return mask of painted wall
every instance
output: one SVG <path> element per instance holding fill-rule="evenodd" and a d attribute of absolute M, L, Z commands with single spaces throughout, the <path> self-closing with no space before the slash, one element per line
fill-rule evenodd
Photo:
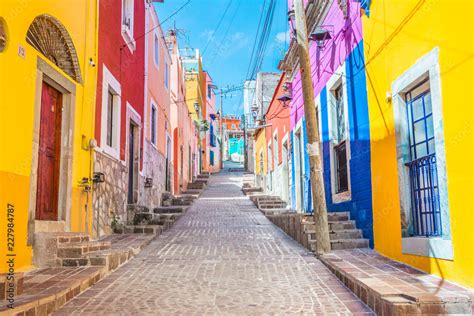
<path fill-rule="evenodd" d="M 135 169 L 134 182 L 134 199 L 139 205 L 142 201 L 144 192 L 144 180 L 139 171 L 143 171 L 144 155 L 149 160 L 159 161 L 159 168 L 163 168 L 163 158 L 152 150 L 152 146 L 144 141 L 145 131 L 145 103 L 150 100 L 145 100 L 145 90 L 148 99 L 149 93 L 145 80 L 145 63 L 149 54 L 144 47 L 149 37 L 141 37 L 140 40 L 132 41 L 123 33 L 122 18 L 122 5 L 116 2 L 99 1 L 99 29 L 98 34 L 99 46 L 97 67 L 98 71 L 98 77 L 96 91 L 96 105 L 95 132 L 97 143 L 94 171 L 105 173 L 106 182 L 97 184 L 94 189 L 94 210 L 100 218 L 99 228 L 106 233 L 111 233 L 110 225 L 114 216 L 120 222 L 125 222 L 127 218 L 127 210 L 129 186 L 129 152 L 129 131 L 131 121 L 137 126 L 136 136 L 137 144 L 135 150 L 139 155 L 139 165 Z M 106 114 L 102 113 L 103 105 L 107 104 L 108 94 L 104 89 L 109 89 L 111 77 L 121 91 L 116 91 L 120 99 L 120 128 L 118 142 L 118 154 L 111 154 L 102 138 L 103 131 L 106 127 L 103 119 Z M 145 32 L 145 24 L 146 16 L 145 2 L 138 0 L 134 0 L 133 36 L 137 38 Z M 148 168 L 148 174 L 153 172 Z M 156 199 L 153 204 L 159 203 Z"/>
<path fill-rule="evenodd" d="M 265 130 L 263 129 L 259 129 L 255 136 L 255 147 L 254 145 L 255 153 L 255 178 L 256 176 L 255 183 L 260 187 L 265 187 L 263 179 L 267 173 L 267 158 L 266 145 Z M 259 155 L 262 151 L 262 157 Z"/>
<path fill-rule="evenodd" d="M 87 140 L 94 138 L 94 106 L 97 69 L 89 65 L 89 57 L 96 61 L 97 51 L 96 24 L 97 18 L 96 1 L 76 2 L 58 5 L 57 1 L 49 0 L 28 2 L 11 0 L 2 3 L 0 16 L 6 22 L 8 43 L 6 49 L 0 53 L 0 86 L 2 87 L 0 95 L 0 147 L 2 151 L 0 158 L 0 202 L 5 210 L 4 215 L 0 217 L 0 236 L 7 236 L 6 205 L 10 204 L 14 206 L 15 251 L 16 255 L 15 268 L 19 272 L 28 269 L 32 261 L 32 247 L 27 245 L 28 211 L 30 203 L 30 176 L 36 173 L 36 167 L 32 165 L 33 147 L 33 129 L 35 118 L 35 100 L 41 93 L 41 86 L 37 86 L 37 59 L 40 58 L 63 75 L 76 88 L 74 122 L 71 138 L 73 144 L 72 189 L 71 210 L 64 210 L 71 213 L 69 229 L 73 231 L 84 231 L 85 224 L 84 207 L 87 195 L 78 187 L 79 180 L 90 175 L 90 151 L 82 149 L 82 135 Z M 26 42 L 27 31 L 34 18 L 45 13 L 49 14 L 61 22 L 71 38 L 76 51 L 83 83 L 79 84 L 63 72 Z M 0 260 L 0 273 L 7 271 L 6 260 Z M 5 247 L 0 247 L 0 257 L 6 258 Z M 24 51 L 24 56 L 18 53 L 19 49 Z"/>
<path fill-rule="evenodd" d="M 364 17 L 363 22 L 366 45 L 365 50 L 370 121 L 375 249 L 385 255 L 447 279 L 474 288 L 474 258 L 472 250 L 474 239 L 472 228 L 474 221 L 474 169 L 468 158 L 473 156 L 474 144 L 473 130 L 474 118 L 472 105 L 474 101 L 474 44 L 474 2 L 467 0 L 462 0 L 453 2 L 409 0 L 403 1 L 381 0 L 374 1 L 370 9 L 370 17 Z M 402 254 L 400 203 L 400 192 L 398 182 L 397 153 L 393 103 L 385 101 L 394 81 L 418 62 L 419 58 L 438 48 L 442 113 L 442 120 L 441 124 L 444 128 L 444 141 L 447 178 L 442 180 L 447 184 L 447 188 L 454 256 L 453 260 L 437 259 L 414 255 Z"/>
<path fill-rule="evenodd" d="M 166 189 L 166 159 L 168 156 L 170 165 L 171 191 L 172 191 L 174 179 L 174 169 L 173 152 L 167 152 L 167 138 L 170 138 L 172 143 L 174 136 L 174 128 L 176 128 L 176 121 L 171 124 L 170 99 L 170 71 L 171 57 L 164 36 L 163 31 L 159 25 L 159 20 L 157 14 L 153 5 L 146 5 L 146 30 L 155 30 L 146 34 L 145 45 L 146 52 L 145 59 L 145 84 L 146 88 L 145 97 L 144 133 L 143 170 L 141 177 L 143 182 L 139 184 L 140 197 L 138 203 L 152 208 L 161 205 L 161 195 Z M 151 133 L 152 133 L 151 118 L 152 106 L 154 106 L 157 112 L 155 129 L 156 131 L 156 138 L 155 143 L 152 142 Z M 151 187 L 145 188 L 144 181 L 145 178 L 151 178 L 153 183 Z M 158 41 L 158 49 L 155 53 L 156 48 L 155 43 L 156 38 Z M 157 52 L 158 61 L 155 57 Z"/>
<path fill-rule="evenodd" d="M 282 157 L 282 141 L 285 136 L 287 140 L 288 148 L 290 143 L 289 135 L 290 127 L 290 108 L 288 107 L 284 108 L 278 98 L 287 92 L 283 89 L 287 79 L 286 75 L 283 71 L 267 111 L 265 115 L 266 119 L 266 124 L 270 126 L 265 128 L 266 140 L 267 147 L 269 142 L 271 142 L 271 152 L 272 156 L 270 158 L 271 163 L 268 167 L 272 174 L 271 179 L 272 183 L 270 187 L 272 188 L 271 193 L 282 197 L 283 193 L 283 183 L 288 179 L 288 160 L 283 164 Z M 275 150 L 275 135 L 277 139 L 277 150 Z M 278 154 L 276 158 L 275 157 L 276 151 Z M 284 181 L 283 177 L 287 177 Z M 289 180 L 287 184 L 289 187 Z"/>

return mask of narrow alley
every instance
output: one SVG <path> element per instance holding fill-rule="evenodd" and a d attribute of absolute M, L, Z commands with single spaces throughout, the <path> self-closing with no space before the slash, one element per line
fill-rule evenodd
<path fill-rule="evenodd" d="M 208 188 L 174 227 L 157 238 L 136 257 L 92 287 L 63 306 L 55 315 L 86 314 L 104 315 L 135 314 L 262 314 L 275 313 L 288 314 L 339 313 L 344 314 L 373 313 L 349 290 L 311 253 L 289 237 L 267 219 L 241 191 L 242 173 L 229 171 L 233 165 L 227 163 L 225 171 L 211 176 Z"/>

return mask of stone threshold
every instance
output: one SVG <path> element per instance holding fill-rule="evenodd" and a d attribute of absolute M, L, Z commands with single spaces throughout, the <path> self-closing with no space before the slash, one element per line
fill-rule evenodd
<path fill-rule="evenodd" d="M 389 315 L 464 314 L 469 315 L 474 314 L 474 292 L 448 281 L 383 256 L 370 249 L 353 249 L 351 250 L 336 250 L 319 258 L 338 278 L 378 315 Z"/>
<path fill-rule="evenodd" d="M 10 309 L 6 300 L 0 301 L 0 315 L 48 315 L 59 309 L 63 305 L 127 262 L 135 256 L 157 236 L 156 234 L 113 234 L 100 239 L 112 242 L 112 247 L 107 251 L 114 252 L 122 252 L 126 249 L 130 255 L 128 256 L 126 261 L 120 262 L 114 265 L 114 269 L 110 269 L 106 266 L 61 267 L 45 268 L 38 269 L 24 274 L 23 283 L 23 293 L 15 297 L 14 308 Z"/>

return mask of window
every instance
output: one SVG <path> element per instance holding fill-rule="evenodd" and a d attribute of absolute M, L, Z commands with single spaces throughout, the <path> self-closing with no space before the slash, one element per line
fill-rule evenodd
<path fill-rule="evenodd" d="M 333 138 L 334 145 L 333 150 L 335 162 L 334 164 L 335 168 L 335 190 L 336 194 L 348 191 L 348 183 L 346 137 L 346 121 L 344 105 L 344 99 L 342 82 L 332 91 L 334 99 L 334 107 L 333 111 L 335 126 L 333 126 L 334 134 L 334 140 Z"/>
<path fill-rule="evenodd" d="M 208 99 L 211 99 L 212 95 L 212 88 L 211 84 L 209 84 L 207 85 L 208 91 Z"/>
<path fill-rule="evenodd" d="M 107 108 L 107 113 L 106 138 L 106 142 L 107 146 L 112 147 L 113 147 L 113 140 L 114 120 L 114 107 L 116 106 L 114 101 L 114 96 L 113 92 L 110 90 L 108 91 Z"/>
<path fill-rule="evenodd" d="M 155 34 L 154 39 L 154 62 L 157 67 L 159 67 L 159 39 L 157 34 Z"/>
<path fill-rule="evenodd" d="M 153 104 L 151 107 L 151 143 L 155 145 L 157 144 L 157 110 L 155 106 Z"/>
<path fill-rule="evenodd" d="M 113 158 L 120 159 L 120 140 L 121 102 L 121 88 L 120 84 L 104 64 L 103 67 L 102 97 L 101 110 L 101 126 L 100 145 L 102 150 Z"/>
<path fill-rule="evenodd" d="M 410 161 L 405 164 L 409 169 L 410 184 L 412 200 L 411 201 L 413 232 L 415 236 L 441 236 L 442 234 L 438 179 L 436 160 L 433 118 L 431 99 L 431 94 L 429 88 L 429 81 L 426 80 L 408 92 L 405 96 L 407 114 L 410 155 Z"/>
<path fill-rule="evenodd" d="M 231 126 L 232 129 L 236 129 L 236 125 L 234 122 Z"/>
<path fill-rule="evenodd" d="M 128 47 L 132 52 L 135 48 L 134 35 L 134 0 L 122 0 L 122 35 Z"/>
<path fill-rule="evenodd" d="M 396 141 L 398 176 L 398 187 L 400 203 L 400 212 L 402 239 L 402 253 L 412 254 L 420 256 L 452 260 L 454 256 L 451 235 L 450 215 L 447 185 L 448 186 L 445 155 L 445 143 L 442 117 L 442 105 L 439 58 L 439 47 L 434 49 L 415 61 L 413 65 L 392 83 L 392 96 Z"/>
<path fill-rule="evenodd" d="M 165 83 L 165 88 L 168 89 L 169 87 L 169 72 L 168 65 L 165 61 L 164 77 Z"/>
<path fill-rule="evenodd" d="M 279 160 L 278 155 L 278 136 L 277 132 L 275 132 L 274 137 L 274 145 L 273 143 L 274 149 L 274 163 L 275 169 L 278 165 Z"/>

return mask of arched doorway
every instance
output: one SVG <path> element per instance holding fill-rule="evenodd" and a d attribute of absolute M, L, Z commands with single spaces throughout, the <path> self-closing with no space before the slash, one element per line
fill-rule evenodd
<path fill-rule="evenodd" d="M 72 201 L 72 173 L 73 143 L 76 83 L 81 83 L 82 79 L 77 54 L 71 38 L 66 29 L 55 17 L 45 14 L 36 17 L 30 25 L 26 34 L 26 41 L 38 51 L 36 77 L 35 115 L 33 137 L 33 159 L 30 185 L 29 228 L 29 238 L 30 242 L 34 232 L 43 231 L 64 231 L 70 226 L 70 212 Z M 52 221 L 61 223 L 53 225 L 46 223 Z M 56 70 L 51 63 L 57 66 L 61 71 Z"/>

